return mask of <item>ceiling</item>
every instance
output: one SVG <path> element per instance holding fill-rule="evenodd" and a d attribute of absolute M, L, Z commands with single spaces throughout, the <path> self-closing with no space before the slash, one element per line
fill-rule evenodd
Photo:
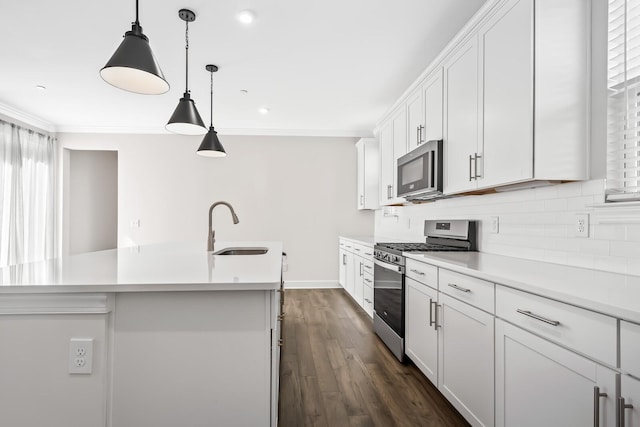
<path fill-rule="evenodd" d="M 47 124 L 50 130 L 61 132 L 108 132 L 165 133 L 164 126 L 185 89 L 185 24 L 178 16 L 178 9 L 187 8 L 198 14 L 195 22 L 189 24 L 190 49 L 189 88 L 204 121 L 208 126 L 210 77 L 204 66 L 211 62 L 221 68 L 214 76 L 214 126 L 222 133 L 369 136 L 378 120 L 486 0 L 334 0 L 312 1 L 288 0 L 187 0 L 140 1 L 140 22 L 171 89 L 163 95 L 138 95 L 119 90 L 102 81 L 98 73 L 113 53 L 135 18 L 135 0 L 90 1 L 82 0 L 24 0 L 4 3 L 0 38 L 3 42 L 0 59 L 0 111 L 18 112 Z M 250 26 L 239 23 L 234 16 L 242 9 L 254 10 L 258 19 Z M 265 106 L 271 111 L 265 116 L 257 111 Z M 46 90 L 38 90 L 35 85 L 44 85 Z"/>

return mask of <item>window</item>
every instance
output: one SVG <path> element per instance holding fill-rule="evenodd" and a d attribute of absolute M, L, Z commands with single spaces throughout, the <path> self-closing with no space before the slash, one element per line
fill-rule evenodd
<path fill-rule="evenodd" d="M 53 257 L 55 253 L 55 183 L 54 139 L 50 137 L 0 120 L 0 267 L 8 265 L 41 260 Z"/>
<path fill-rule="evenodd" d="M 608 43 L 608 127 L 607 150 L 607 202 L 631 201 L 640 201 L 640 0 L 609 0 Z"/>

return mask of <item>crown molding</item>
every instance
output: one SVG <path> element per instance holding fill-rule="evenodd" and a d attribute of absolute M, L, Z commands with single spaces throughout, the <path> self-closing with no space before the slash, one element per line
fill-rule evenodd
<path fill-rule="evenodd" d="M 23 124 L 51 133 L 56 133 L 57 129 L 55 125 L 41 118 L 0 102 L 0 115 L 6 116 L 6 117 L 20 122 Z"/>
<path fill-rule="evenodd" d="M 221 135 L 256 136 L 297 136 L 320 137 L 352 137 L 357 138 L 370 137 L 374 136 L 372 130 L 352 130 L 298 129 L 252 129 L 230 128 L 221 128 L 215 130 Z M 97 126 L 84 126 L 62 125 L 57 127 L 58 133 L 121 134 L 148 134 L 155 135 L 160 134 L 173 135 L 162 126 L 142 127 L 118 127 L 112 126 L 103 127 Z"/>

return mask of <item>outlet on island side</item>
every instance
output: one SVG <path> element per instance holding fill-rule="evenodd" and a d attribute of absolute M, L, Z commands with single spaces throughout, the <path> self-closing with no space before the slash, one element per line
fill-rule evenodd
<path fill-rule="evenodd" d="M 579 237 L 588 238 L 589 236 L 589 214 L 585 213 L 583 214 L 576 214 L 575 218 L 574 233 L 575 237 Z"/>
<path fill-rule="evenodd" d="M 71 374 L 92 374 L 93 345 L 93 338 L 71 338 L 69 348 L 68 372 Z"/>

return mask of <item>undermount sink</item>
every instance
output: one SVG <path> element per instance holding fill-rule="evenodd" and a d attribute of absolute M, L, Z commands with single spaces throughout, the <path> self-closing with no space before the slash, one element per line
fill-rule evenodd
<path fill-rule="evenodd" d="M 225 248 L 213 253 L 215 255 L 259 255 L 264 254 L 268 252 L 268 248 L 262 247 L 228 247 L 230 248 Z"/>

